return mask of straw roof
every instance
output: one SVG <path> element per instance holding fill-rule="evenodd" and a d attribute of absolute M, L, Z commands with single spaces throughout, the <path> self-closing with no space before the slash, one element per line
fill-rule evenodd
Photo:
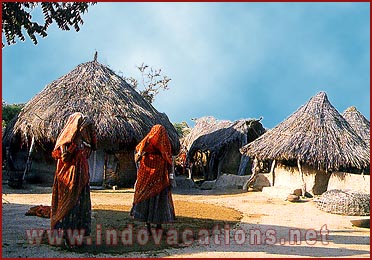
<path fill-rule="evenodd" d="M 320 92 L 312 98 L 284 121 L 254 141 L 241 148 L 240 151 L 252 157 L 256 157 L 260 160 L 274 159 L 281 160 L 299 160 L 317 169 L 334 170 L 351 167 L 362 169 L 369 166 L 369 149 L 363 140 L 359 137 L 348 123 L 330 103 L 325 92 Z"/>
<path fill-rule="evenodd" d="M 368 146 L 370 145 L 370 122 L 359 112 L 355 106 L 352 106 L 348 108 L 342 113 L 342 115 L 360 137 L 365 141 Z"/>
<path fill-rule="evenodd" d="M 27 142 L 25 137 L 34 135 L 36 144 L 54 144 L 69 115 L 78 111 L 88 116 L 94 121 L 97 131 L 98 148 L 102 148 L 110 150 L 126 149 L 131 150 L 146 135 L 154 124 L 161 124 L 165 126 L 170 137 L 174 154 L 178 153 L 180 144 L 177 133 L 172 124 L 164 113 L 160 113 L 139 94 L 121 77 L 115 74 L 112 70 L 95 60 L 81 64 L 67 74 L 49 84 L 37 95 L 25 105 L 15 122 L 7 128 L 3 140 L 3 144 L 10 144 L 17 133 L 22 137 L 22 142 Z"/>
<path fill-rule="evenodd" d="M 223 120 L 217 121 L 214 117 L 210 116 L 205 116 L 207 117 L 203 117 L 196 119 L 194 119 L 195 123 L 195 126 L 191 129 L 190 133 L 185 136 L 182 141 L 182 145 L 187 147 L 187 150 L 189 150 L 193 142 L 199 137 L 206 134 L 210 133 L 214 131 L 225 127 L 231 124 L 231 122 L 226 120 Z"/>
<path fill-rule="evenodd" d="M 185 137 L 183 144 L 188 147 L 189 155 L 191 155 L 198 150 L 204 151 L 208 150 L 213 153 L 228 146 L 231 143 L 238 141 L 242 146 L 248 142 L 253 140 L 264 133 L 265 130 L 259 120 L 255 119 L 242 119 L 234 122 L 223 120 L 219 121 L 212 117 L 204 117 L 197 120 L 195 127 L 191 130 L 190 134 Z"/>

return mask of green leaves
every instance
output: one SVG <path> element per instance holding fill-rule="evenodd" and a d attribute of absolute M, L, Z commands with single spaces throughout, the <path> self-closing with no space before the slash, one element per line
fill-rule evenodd
<path fill-rule="evenodd" d="M 24 104 L 7 104 L 3 99 L 2 106 L 2 121 L 3 119 L 2 126 L 4 127 L 21 111 L 24 106 Z"/>
<path fill-rule="evenodd" d="M 24 41 L 25 39 L 24 32 L 26 32 L 36 46 L 37 42 L 37 34 L 43 38 L 47 36 L 47 29 L 54 21 L 59 28 L 66 31 L 73 27 L 75 31 L 79 31 L 83 21 L 81 14 L 85 13 L 90 5 L 94 5 L 96 2 L 65 2 L 61 3 L 57 2 L 26 2 L 22 3 L 18 2 L 2 2 L 2 24 L 3 22 L 2 32 L 6 39 L 7 45 L 15 44 L 17 39 Z M 32 21 L 32 10 L 38 7 L 41 7 L 44 18 L 44 24 L 40 24 L 36 22 Z M 5 47 L 4 42 L 1 46 Z"/>

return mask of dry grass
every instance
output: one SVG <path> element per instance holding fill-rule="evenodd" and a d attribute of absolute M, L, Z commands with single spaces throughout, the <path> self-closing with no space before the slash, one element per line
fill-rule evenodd
<path fill-rule="evenodd" d="M 193 230 L 195 240 L 200 229 L 205 229 L 211 231 L 217 224 L 221 228 L 227 223 L 231 227 L 240 221 L 242 214 L 236 210 L 216 205 L 192 202 L 180 201 L 174 201 L 176 212 L 176 223 L 163 225 L 164 231 L 163 239 L 160 244 L 155 244 L 151 236 L 150 241 L 144 245 L 139 245 L 134 238 L 134 245 L 123 245 L 120 237 L 122 231 L 128 228 L 128 225 L 133 225 L 133 237 L 136 238 L 139 231 L 144 228 L 144 223 L 133 220 L 129 215 L 130 207 L 122 205 L 97 205 L 93 207 L 93 213 L 96 220 L 96 224 L 102 225 L 102 234 L 105 234 L 106 230 L 112 229 L 119 230 L 118 241 L 117 245 L 107 245 L 105 235 L 102 236 L 102 244 L 97 247 L 94 235 L 92 236 L 93 242 L 91 246 L 86 245 L 80 248 L 71 250 L 82 253 L 87 252 L 96 254 L 100 253 L 119 254 L 130 252 L 149 252 L 153 251 L 155 255 L 157 251 L 172 247 L 182 247 L 182 232 L 187 229 Z M 166 240 L 167 238 L 166 233 L 174 228 L 178 233 L 178 243 L 174 245 L 169 245 Z M 96 234 L 96 230 L 93 224 L 92 234 Z"/>

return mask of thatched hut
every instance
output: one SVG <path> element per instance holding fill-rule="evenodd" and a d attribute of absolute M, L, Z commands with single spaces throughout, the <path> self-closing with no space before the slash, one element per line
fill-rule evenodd
<path fill-rule="evenodd" d="M 342 113 L 342 115 L 360 137 L 365 141 L 368 146 L 370 146 L 370 122 L 359 112 L 355 106 L 352 106 L 348 108 Z"/>
<path fill-rule="evenodd" d="M 370 193 L 370 178 L 369 174 L 371 169 L 368 167 L 361 171 L 363 175 L 358 175 L 346 172 L 333 172 L 330 177 L 328 185 L 328 190 L 337 189 L 352 189 L 352 190 L 366 193 Z M 342 115 L 359 136 L 364 140 L 370 150 L 370 122 L 359 112 L 355 106 L 351 106 L 344 111 Z"/>
<path fill-rule="evenodd" d="M 328 181 L 331 172 L 358 169 L 364 169 L 369 167 L 369 150 L 367 145 L 348 123 L 330 103 L 325 92 L 320 92 L 312 98 L 284 121 L 254 141 L 241 148 L 242 153 L 260 160 L 273 160 L 271 171 L 271 184 L 277 186 L 299 185 L 302 189 L 315 194 L 320 194 L 327 190 Z"/>
<path fill-rule="evenodd" d="M 244 119 L 233 122 L 229 121 L 219 121 L 212 117 L 204 117 L 196 120 L 195 126 L 182 142 L 183 146 L 187 147 L 187 160 L 196 168 L 200 168 L 206 180 L 212 180 L 218 178 L 222 172 L 236 174 L 244 175 L 246 171 L 250 172 L 249 166 L 247 170 L 247 165 L 249 158 L 243 158 L 239 152 L 239 148 L 255 139 L 264 133 L 265 129 L 260 122 L 261 119 Z"/>
<path fill-rule="evenodd" d="M 97 132 L 98 149 L 90 158 L 91 183 L 123 186 L 133 184 L 136 177 L 136 168 L 133 161 L 134 149 L 136 145 L 148 132 L 154 124 L 161 124 L 165 126 L 171 139 L 173 154 L 178 154 L 180 145 L 177 132 L 168 118 L 164 113 L 160 113 L 138 93 L 121 77 L 116 74 L 109 68 L 101 64 L 96 60 L 81 64 L 65 75 L 47 85 L 43 90 L 27 103 L 17 117 L 7 126 L 3 139 L 3 150 L 6 149 L 8 169 L 17 172 L 25 172 L 25 167 L 32 157 L 31 176 L 44 171 L 45 165 L 49 165 L 46 170 L 54 173 L 55 163 L 51 158 L 51 152 L 58 136 L 70 114 L 78 111 L 88 116 L 94 121 Z M 27 156 L 31 147 L 34 147 L 31 157 Z"/>

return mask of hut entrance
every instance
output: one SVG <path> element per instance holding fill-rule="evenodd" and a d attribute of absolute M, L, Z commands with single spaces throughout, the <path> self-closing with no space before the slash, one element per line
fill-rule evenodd
<path fill-rule="evenodd" d="M 136 180 L 136 176 L 137 172 L 136 166 L 134 162 L 134 151 L 121 151 L 114 153 L 106 153 L 104 161 L 104 167 L 103 186 L 108 187 L 118 186 L 119 187 L 132 187 Z"/>
<path fill-rule="evenodd" d="M 27 162 L 28 153 L 27 149 L 23 148 L 18 152 L 13 154 L 8 146 L 6 149 L 6 154 L 4 163 L 3 168 L 4 166 L 3 176 L 3 180 L 7 180 L 8 185 L 12 188 L 22 188 L 25 172 L 26 171 L 25 166 Z"/>
<path fill-rule="evenodd" d="M 105 154 L 103 150 L 96 150 L 98 151 L 93 151 L 90 157 L 88 162 L 89 164 L 90 180 L 90 184 L 94 186 L 99 185 L 97 186 L 103 185 L 104 167 L 105 161 Z"/>
<path fill-rule="evenodd" d="M 32 159 L 31 155 L 33 151 L 35 143 L 34 137 L 29 139 L 26 137 L 27 142 L 21 146 L 19 152 L 14 152 L 12 148 L 15 146 L 6 146 L 5 161 L 3 167 L 5 170 L 6 175 L 2 177 L 8 180 L 8 185 L 13 188 L 22 188 L 27 172 L 28 173 L 31 171 Z M 20 135 L 16 135 L 16 138 L 21 139 Z"/>
<path fill-rule="evenodd" d="M 238 173 L 238 175 L 247 175 L 251 174 L 251 165 L 252 163 L 249 157 L 246 159 L 242 158 L 242 156 L 239 151 L 240 145 L 238 142 L 235 142 L 230 144 L 224 155 L 220 157 L 221 168 L 220 172 L 217 173 L 218 177 L 223 173 L 227 173 L 234 174 Z"/>
<path fill-rule="evenodd" d="M 209 168 L 210 152 L 211 151 L 205 151 L 197 150 L 194 154 L 190 160 L 190 168 L 191 174 L 190 172 L 190 177 L 194 179 L 194 178 L 206 180 L 208 179 Z"/>

